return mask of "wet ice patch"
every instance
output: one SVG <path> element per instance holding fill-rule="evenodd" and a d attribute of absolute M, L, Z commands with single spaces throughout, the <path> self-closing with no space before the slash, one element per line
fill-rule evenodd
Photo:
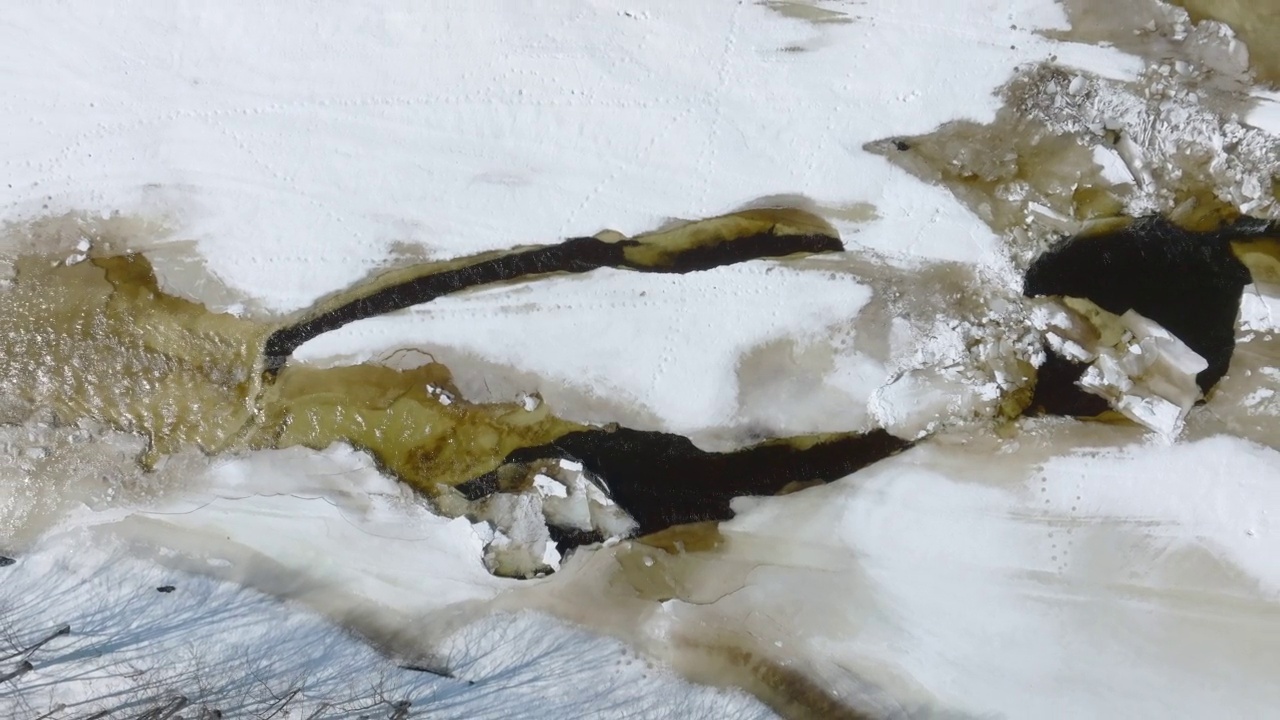
<path fill-rule="evenodd" d="M 975 284 L 971 290 L 975 305 L 970 312 L 938 312 L 929 323 L 915 326 L 898 318 L 893 323 L 893 364 L 897 367 L 886 382 L 869 394 L 868 412 L 881 427 L 904 439 L 918 439 L 945 429 L 977 428 L 995 421 L 1016 417 L 1026 406 L 1028 388 L 1043 357 L 1042 338 L 1032 325 L 1027 306 L 995 289 Z"/>

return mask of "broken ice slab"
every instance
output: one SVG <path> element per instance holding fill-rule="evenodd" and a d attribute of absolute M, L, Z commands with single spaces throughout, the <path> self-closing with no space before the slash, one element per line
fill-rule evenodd
<path fill-rule="evenodd" d="M 531 577 L 541 571 L 558 569 L 560 557 L 551 539 L 544 521 L 541 499 L 537 493 L 496 493 L 479 504 L 478 515 L 493 526 L 493 535 L 485 547 L 484 561 L 487 568 L 494 574 L 511 577 Z"/>
<path fill-rule="evenodd" d="M 1227 372 L 1234 346 L 1234 328 L 1244 288 L 1252 280 L 1249 269 L 1239 258 L 1234 243 L 1277 233 L 1273 224 L 1244 217 L 1208 230 L 1190 230 L 1162 217 L 1144 217 L 1116 223 L 1103 232 L 1086 233 L 1060 241 L 1033 261 L 1024 276 L 1024 293 L 1029 296 L 1054 296 L 1086 299 L 1112 315 L 1121 316 L 1132 310 L 1163 328 L 1207 362 L 1196 378 L 1201 390 L 1206 392 Z"/>
<path fill-rule="evenodd" d="M 1115 346 L 1092 348 L 1096 358 L 1080 378 L 1079 385 L 1087 391 L 1106 399 L 1114 409 L 1134 421 L 1168 438 L 1176 437 L 1180 431 L 1187 414 L 1201 395 L 1195 377 L 1209 365 L 1203 358 L 1162 327 L 1130 309 L 1118 319 L 1127 332 Z"/>

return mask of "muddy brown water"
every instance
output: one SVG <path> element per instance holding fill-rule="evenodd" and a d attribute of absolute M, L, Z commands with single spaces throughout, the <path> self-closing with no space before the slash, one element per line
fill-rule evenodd
<path fill-rule="evenodd" d="M 194 446 L 207 454 L 299 446 L 321 449 L 339 441 L 368 451 L 387 472 L 435 498 L 495 471 L 503 462 L 574 455 L 607 481 L 624 509 L 643 519 L 643 530 L 650 533 L 684 521 L 730 518 L 729 499 L 742 494 L 771 494 L 794 482 L 833 480 L 907 446 L 880 433 L 789 438 L 729 453 L 705 453 L 681 436 L 586 426 L 555 416 L 546 404 L 530 410 L 512 403 L 471 403 L 461 396 L 444 364 L 432 362 L 407 370 L 372 364 L 319 368 L 286 361 L 302 342 L 341 325 L 478 286 L 616 266 L 642 272 L 686 273 L 759 258 L 799 256 L 843 250 L 838 235 L 823 219 L 799 209 L 749 209 L 632 238 L 608 235 L 392 271 L 327 299 L 295 317 L 273 322 L 220 313 L 162 290 L 148 258 L 142 253 L 111 254 L 101 242 L 78 257 L 25 254 L 15 258 L 10 286 L 0 297 L 5 330 L 0 336 L 0 400 L 7 423 L 46 412 L 61 426 L 89 420 L 145 438 L 144 466 Z M 665 467 L 658 481 L 640 471 L 644 455 Z"/>

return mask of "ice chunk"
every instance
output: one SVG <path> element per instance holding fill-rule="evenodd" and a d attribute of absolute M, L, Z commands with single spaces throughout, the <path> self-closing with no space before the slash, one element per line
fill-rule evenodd
<path fill-rule="evenodd" d="M 1180 430 L 1185 413 L 1184 409 L 1160 397 L 1140 397 L 1132 395 L 1125 395 L 1115 405 L 1116 409 L 1128 417 L 1169 439 L 1175 437 Z"/>
<path fill-rule="evenodd" d="M 575 476 L 566 483 L 552 480 L 564 490 L 564 495 L 544 495 L 543 504 L 543 511 L 548 522 L 559 527 L 568 528 L 589 532 L 593 529 L 585 480 Z M 535 476 L 535 487 L 539 481 Z"/>
<path fill-rule="evenodd" d="M 1099 341 L 1100 333 L 1085 315 L 1064 304 L 1051 300 L 1037 302 L 1033 305 L 1029 316 L 1032 326 L 1043 333 L 1046 341 L 1053 350 L 1063 357 L 1079 362 L 1091 362 L 1097 355 L 1093 349 Z"/>
<path fill-rule="evenodd" d="M 548 542 L 544 544 L 544 552 L 542 560 L 543 564 L 554 571 L 558 571 L 560 568 L 561 555 L 553 542 Z"/>
<path fill-rule="evenodd" d="M 1102 178 L 1113 184 L 1126 184 L 1134 182 L 1134 178 L 1126 164 L 1114 150 L 1102 145 L 1095 145 L 1092 150 L 1093 159 L 1102 169 Z"/>
<path fill-rule="evenodd" d="M 544 498 L 553 497 L 565 498 L 568 497 L 568 490 L 563 483 L 545 474 L 539 473 L 533 477 L 533 484 L 535 488 Z"/>
<path fill-rule="evenodd" d="M 428 395 L 435 397 L 442 405 L 448 406 L 453 404 L 454 400 L 452 395 L 447 391 L 434 385 L 428 384 L 424 387 Z"/>
<path fill-rule="evenodd" d="M 619 506 L 601 493 L 599 497 L 606 501 L 601 503 L 598 498 L 591 498 L 588 503 L 592 526 L 606 538 L 625 538 L 634 533 L 638 524 Z"/>
<path fill-rule="evenodd" d="M 494 537 L 485 547 L 484 561 L 487 568 L 494 574 L 513 577 L 531 577 L 547 569 L 548 545 L 554 545 L 543 517 L 542 502 L 538 493 L 497 493 L 488 497 L 480 506 L 478 515 L 494 525 Z"/>
<path fill-rule="evenodd" d="M 604 481 L 585 472 L 581 463 L 560 459 L 558 466 L 536 474 L 532 481 L 536 492 L 540 495 L 542 511 L 548 523 L 558 527 L 574 529 L 585 532 L 597 532 L 606 538 L 625 537 L 634 532 L 637 523 L 609 497 Z"/>
<path fill-rule="evenodd" d="M 1093 347 L 1097 357 L 1077 382 L 1083 389 L 1108 400 L 1113 408 L 1138 423 L 1169 438 L 1179 434 L 1186 415 L 1201 394 L 1195 377 L 1208 366 L 1207 361 L 1160 325 L 1130 309 L 1117 319 L 1124 332 L 1114 345 Z M 1099 309 L 1096 313 L 1110 315 Z"/>
<path fill-rule="evenodd" d="M 1097 355 L 1080 344 L 1055 332 L 1051 331 L 1046 333 L 1045 337 L 1051 349 L 1063 357 L 1076 362 L 1089 362 L 1095 359 Z"/>
<path fill-rule="evenodd" d="M 1260 293 L 1256 285 L 1250 285 L 1245 287 L 1242 297 L 1239 318 L 1239 328 L 1246 331 L 1265 332 L 1280 330 L 1280 299 Z"/>

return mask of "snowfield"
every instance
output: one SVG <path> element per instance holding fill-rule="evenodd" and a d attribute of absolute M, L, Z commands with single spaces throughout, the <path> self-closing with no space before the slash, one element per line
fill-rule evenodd
<path fill-rule="evenodd" d="M 12 652 L 30 647 L 66 625 L 70 630 L 24 656 L 35 668 L 0 687 L 0 703 L 7 717 L 86 717 L 105 710 L 112 717 L 138 717 L 162 707 L 199 713 L 217 707 L 225 717 L 376 717 L 503 718 L 587 717 L 597 715 L 644 718 L 732 716 L 763 719 L 773 714 L 745 694 L 694 686 L 645 661 L 616 640 L 606 640 L 535 614 L 497 615 L 470 626 L 439 645 L 437 663 L 449 669 L 449 678 L 434 673 L 435 665 L 386 658 L 349 633 L 303 609 L 231 583 L 173 570 L 132 549 L 74 530 L 26 553 L 20 563 L 8 568 L 0 592 L 5 612 L 3 654 L 12 665 Z"/>
<path fill-rule="evenodd" d="M 929 133 L 951 120 L 992 123 L 1003 103 L 994 92 L 1024 68 L 1049 60 L 1117 87 L 1145 76 L 1147 60 L 1113 45 L 1051 39 L 1069 20 L 1053 0 L 431 2 L 18 2 L 0 19 L 0 218 L 9 236 L 41 217 L 76 212 L 140 218 L 138 239 L 168 291 L 251 316 L 292 312 L 398 261 L 441 259 L 613 230 L 631 234 L 784 196 L 813 208 L 839 229 L 849 254 L 790 262 L 755 261 L 682 276 L 605 271 L 472 291 L 330 332 L 302 346 L 297 359 L 322 365 L 385 361 L 410 348 L 449 365 L 468 401 L 511 401 L 536 395 L 566 418 L 682 433 L 711 450 L 765 436 L 870 429 L 894 413 L 937 432 L 911 450 L 837 482 L 775 498 L 740 498 L 713 551 L 647 556 L 625 541 L 575 553 L 550 577 L 519 581 L 491 576 L 483 562 L 486 528 L 444 517 L 355 448 L 267 450 L 234 457 L 177 454 L 142 474 L 136 437 L 31 423 L 0 429 L 0 565 L 0 715 L 17 718 L 166 717 L 222 717 L 757 718 L 804 714 L 751 684 L 818 696 L 886 718 L 1259 717 L 1280 703 L 1280 455 L 1275 285 L 1247 289 L 1232 372 L 1174 440 L 1133 425 L 1027 418 L 1008 436 L 932 419 L 980 414 L 984 389 L 959 371 L 891 396 L 881 389 L 914 365 L 963 365 L 981 327 L 961 327 L 938 288 L 970 290 L 994 314 L 1022 290 L 1008 241 L 952 192 L 862 148 L 870 142 Z M 1277 93 L 1246 88 L 1248 132 L 1280 134 Z M 628 585 L 636 562 L 670 569 L 669 587 Z M 1131 177 L 1125 163 L 1101 153 L 1109 178 Z"/>

